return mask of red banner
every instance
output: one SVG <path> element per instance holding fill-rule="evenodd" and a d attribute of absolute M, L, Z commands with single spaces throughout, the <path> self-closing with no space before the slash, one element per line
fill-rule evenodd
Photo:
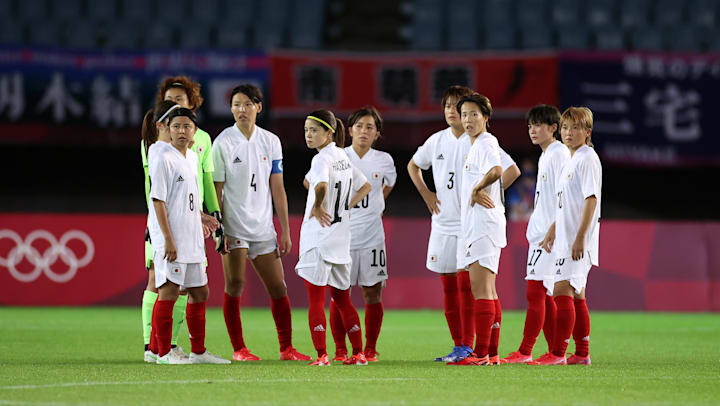
<path fill-rule="evenodd" d="M 143 236 L 145 215 L 7 214 L 0 214 L 0 303 L 10 305 L 139 305 L 147 280 L 144 264 Z M 601 266 L 590 271 L 587 297 L 595 310 L 720 311 L 720 223 L 679 223 L 604 221 L 601 227 Z M 388 218 L 384 221 L 387 239 L 389 279 L 382 299 L 388 308 L 442 308 L 442 289 L 437 275 L 425 269 L 426 246 L 430 228 L 429 218 Z M 525 273 L 527 254 L 524 223 L 508 223 L 508 245 L 502 252 L 497 286 L 504 308 L 525 308 Z M 291 303 L 295 307 L 307 307 L 307 299 L 302 280 L 294 274 L 301 217 L 291 216 L 293 250 L 283 261 Z M 222 304 L 223 278 L 219 255 L 208 245 L 210 305 Z M 268 295 L 250 265 L 242 300 L 243 306 L 269 306 Z M 353 289 L 353 298 L 358 305 L 362 302 L 360 289 Z"/>
<path fill-rule="evenodd" d="M 316 108 L 329 108 L 337 113 L 344 114 L 370 103 L 390 118 L 414 119 L 439 116 L 442 93 L 452 84 L 466 85 L 489 97 L 495 109 L 499 111 L 511 111 L 522 114 L 533 105 L 540 103 L 557 104 L 557 57 L 553 55 L 528 55 L 428 54 L 378 54 L 313 52 L 276 52 L 271 55 L 271 85 L 273 114 L 283 116 L 304 115 Z"/>

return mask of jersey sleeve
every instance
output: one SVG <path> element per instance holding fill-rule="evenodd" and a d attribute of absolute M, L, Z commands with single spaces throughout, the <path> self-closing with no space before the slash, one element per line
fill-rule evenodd
<path fill-rule="evenodd" d="M 329 181 L 329 167 L 325 159 L 318 155 L 316 155 L 312 161 L 310 170 L 306 176 L 306 178 L 312 187 L 320 183 Z"/>
<path fill-rule="evenodd" d="M 600 197 L 601 179 L 601 169 L 599 163 L 589 157 L 581 165 L 579 173 L 581 177 L 581 188 L 583 196 L 586 199 L 591 196 Z"/>
<path fill-rule="evenodd" d="M 500 148 L 496 141 L 491 139 L 483 140 L 484 145 L 480 148 L 476 150 L 478 155 L 475 158 L 478 169 L 481 173 L 488 173 L 493 168 L 497 166 L 501 166 L 500 152 Z"/>
<path fill-rule="evenodd" d="M 569 151 L 565 147 L 561 148 L 557 148 L 553 155 L 548 157 L 550 160 L 550 175 L 555 187 L 557 187 L 560 175 L 564 166 L 570 159 Z"/>
<path fill-rule="evenodd" d="M 386 157 L 385 164 L 384 176 L 383 180 L 385 185 L 392 187 L 394 186 L 397 178 L 397 173 L 392 156 L 389 153 L 384 156 Z"/>
<path fill-rule="evenodd" d="M 412 159 L 415 164 L 422 169 L 425 170 L 429 169 L 432 164 L 432 160 L 433 150 L 434 141 L 432 137 L 422 145 L 418 148 Z"/>
<path fill-rule="evenodd" d="M 214 182 L 225 182 L 226 167 L 224 159 L 222 152 L 221 143 L 217 142 L 217 138 L 215 144 L 211 149 L 212 158 L 214 166 L 213 177 Z"/>
<path fill-rule="evenodd" d="M 352 182 L 353 186 L 353 190 L 356 191 L 358 190 L 367 183 L 367 179 L 360 169 L 354 166 L 353 165 Z"/>
<path fill-rule="evenodd" d="M 505 150 L 500 147 L 498 147 L 500 160 L 500 167 L 501 165 L 503 171 L 507 170 L 509 168 L 514 165 L 516 165 L 516 163 L 512 158 Z"/>
<path fill-rule="evenodd" d="M 166 200 L 169 189 L 168 184 L 171 177 L 166 162 L 161 157 L 152 157 L 155 159 L 149 159 L 149 170 L 151 183 L 150 198 L 165 202 Z"/>
<path fill-rule="evenodd" d="M 204 140 L 202 146 L 204 150 L 199 158 L 201 161 L 202 168 L 204 173 L 214 172 L 215 168 L 214 165 L 214 161 L 212 153 L 212 145 L 209 134 L 202 130 L 198 128 L 198 132 L 202 131 Z"/>

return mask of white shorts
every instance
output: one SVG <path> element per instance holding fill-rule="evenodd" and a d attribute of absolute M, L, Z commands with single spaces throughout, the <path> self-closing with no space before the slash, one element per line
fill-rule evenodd
<path fill-rule="evenodd" d="M 572 258 L 559 258 L 555 259 L 555 271 L 553 275 L 553 284 L 562 281 L 569 281 L 571 286 L 574 288 L 576 293 L 579 295 L 586 286 L 588 274 L 592 266 L 592 263 L 589 255 L 587 252 L 580 260 L 576 261 L 572 260 Z"/>
<path fill-rule="evenodd" d="M 202 263 L 187 263 L 169 262 L 163 258 L 164 253 L 156 251 L 153 262 L 155 270 L 155 284 L 157 289 L 169 281 L 185 289 L 205 286 L 208 282 L 208 278 L 206 272 L 206 266 Z"/>
<path fill-rule="evenodd" d="M 526 269 L 526 275 L 525 280 L 543 281 L 543 285 L 546 289 L 549 296 L 553 296 L 554 284 L 555 259 L 552 253 L 549 253 L 539 246 L 537 245 L 530 245 L 528 252 L 528 261 Z"/>
<path fill-rule="evenodd" d="M 352 260 L 350 281 L 351 285 L 356 285 L 368 287 L 381 283 L 385 286 L 385 282 L 388 278 L 386 258 L 386 247 L 384 243 L 372 248 L 366 248 L 351 250 L 350 253 Z"/>
<path fill-rule="evenodd" d="M 481 266 L 487 268 L 494 273 L 498 275 L 499 262 L 500 258 L 501 248 L 495 246 L 488 236 L 486 236 L 467 245 L 462 253 L 458 253 L 458 263 L 462 264 L 464 269 L 476 262 Z"/>
<path fill-rule="evenodd" d="M 318 248 L 314 248 L 302 254 L 301 254 L 298 262 L 295 268 L 297 275 L 314 285 L 319 286 L 325 286 L 329 285 L 341 290 L 346 290 L 350 288 L 351 263 L 345 264 L 336 264 L 325 261 L 322 257 Z"/>
<path fill-rule="evenodd" d="M 265 241 L 251 241 L 243 240 L 237 237 L 227 236 L 229 249 L 230 250 L 241 248 L 248 249 L 248 257 L 252 260 L 261 255 L 265 255 L 278 250 L 277 240 L 273 239 Z"/>
<path fill-rule="evenodd" d="M 428 243 L 426 266 L 428 270 L 438 273 L 456 273 L 458 269 L 456 260 L 458 247 L 458 237 L 453 235 L 443 234 L 431 230 L 431 232 Z"/>

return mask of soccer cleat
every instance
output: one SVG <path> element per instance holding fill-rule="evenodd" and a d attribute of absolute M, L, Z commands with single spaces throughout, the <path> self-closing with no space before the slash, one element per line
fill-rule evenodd
<path fill-rule="evenodd" d="M 339 349 L 335 351 L 335 358 L 334 356 L 333 361 L 337 361 L 342 362 L 348 359 L 347 355 L 347 350 Z"/>
<path fill-rule="evenodd" d="M 591 360 L 589 356 L 583 357 L 574 354 L 567 358 L 567 364 L 570 365 L 591 365 Z"/>
<path fill-rule="evenodd" d="M 310 356 L 300 353 L 293 347 L 290 347 L 280 353 L 280 360 L 291 361 L 311 361 L 312 359 Z"/>
<path fill-rule="evenodd" d="M 239 350 L 234 352 L 233 355 L 233 360 L 238 361 L 259 361 L 262 359 L 257 356 L 251 353 L 249 349 L 246 347 L 244 347 Z"/>
<path fill-rule="evenodd" d="M 457 362 L 465 358 L 466 358 L 472 354 L 472 349 L 467 346 L 455 346 L 450 354 L 443 357 L 439 357 L 434 360 L 440 362 Z"/>
<path fill-rule="evenodd" d="M 230 364 L 231 361 L 214 355 L 209 352 L 210 351 L 206 351 L 201 354 L 191 353 L 189 357 L 190 363 L 195 364 Z"/>
<path fill-rule="evenodd" d="M 489 365 L 489 358 L 487 355 L 483 357 L 479 358 L 472 355 L 455 362 L 449 362 L 445 365 L 462 366 L 484 366 Z"/>
<path fill-rule="evenodd" d="M 366 358 L 368 362 L 377 362 L 380 354 L 378 353 L 373 349 L 366 349 L 364 352 Z"/>
<path fill-rule="evenodd" d="M 506 363 L 504 362 L 499 357 L 499 355 L 495 355 L 491 357 L 489 357 L 488 361 L 488 365 L 500 365 Z"/>
<path fill-rule="evenodd" d="M 183 351 L 182 347 L 178 346 L 176 346 L 171 348 L 170 352 L 174 353 L 177 356 L 183 358 L 189 358 L 189 356 Z"/>
<path fill-rule="evenodd" d="M 156 363 L 157 356 L 158 355 L 151 352 L 153 351 L 147 350 L 144 352 L 144 362 L 149 363 Z"/>
<path fill-rule="evenodd" d="M 528 362 L 525 364 L 530 365 L 566 365 L 567 361 L 565 357 L 560 357 L 555 355 L 551 353 L 549 353 L 540 357 L 534 361 Z"/>
<path fill-rule="evenodd" d="M 347 360 L 343 361 L 343 365 L 368 365 L 368 362 L 363 352 L 359 352 L 358 354 L 354 354 L 350 357 Z"/>
<path fill-rule="evenodd" d="M 324 355 L 320 356 L 314 361 L 308 364 L 308 365 L 315 366 L 330 366 L 330 363 L 329 358 L 327 354 L 322 354 Z"/>
<path fill-rule="evenodd" d="M 171 351 L 163 356 L 156 358 L 156 364 L 167 365 L 177 365 L 190 364 L 190 359 L 188 358 L 181 357 Z"/>
<path fill-rule="evenodd" d="M 521 363 L 525 363 L 533 361 L 532 355 L 525 355 L 517 351 L 511 353 L 506 357 L 501 360 L 501 363 L 514 364 Z"/>

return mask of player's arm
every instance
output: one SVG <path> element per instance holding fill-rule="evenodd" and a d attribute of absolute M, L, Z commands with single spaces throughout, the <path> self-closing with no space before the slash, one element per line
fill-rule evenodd
<path fill-rule="evenodd" d="M 554 222 L 553 222 L 546 233 L 546 234 L 542 242 L 540 243 L 540 247 L 544 249 L 549 253 L 551 253 L 552 248 L 554 244 L 555 238 L 556 223 Z"/>
<path fill-rule="evenodd" d="M 495 208 L 494 203 L 488 194 L 483 189 L 495 182 L 502 176 L 502 169 L 499 165 L 491 168 L 474 188 L 472 192 L 471 207 L 476 203 L 477 203 L 486 208 Z"/>
<path fill-rule="evenodd" d="M 314 189 L 315 193 L 315 200 L 312 208 L 310 214 L 309 218 L 316 217 L 318 221 L 322 227 L 330 226 L 332 219 L 330 215 L 324 208 L 323 204 L 325 197 L 327 193 L 328 182 L 321 182 L 316 185 Z"/>
<path fill-rule="evenodd" d="M 593 195 L 586 198 L 582 214 L 579 228 L 574 242 L 572 246 L 572 259 L 576 261 L 584 257 L 584 248 L 585 236 L 590 225 L 597 203 L 597 199 L 595 195 Z"/>
<path fill-rule="evenodd" d="M 303 185 L 307 191 L 308 189 L 309 191 L 309 186 L 310 186 L 308 181 L 306 177 L 303 181 Z"/>
<path fill-rule="evenodd" d="M 165 202 L 157 199 L 153 199 L 153 204 L 158 222 L 165 239 L 165 253 L 164 258 L 171 262 L 175 261 L 177 258 L 177 249 L 170 229 Z"/>
<path fill-rule="evenodd" d="M 506 190 L 518 179 L 521 174 L 520 170 L 516 164 L 514 164 L 509 167 L 503 171 L 502 176 L 502 181 L 503 189 Z"/>
<path fill-rule="evenodd" d="M 439 214 L 440 212 L 439 206 L 440 202 L 437 198 L 436 194 L 429 190 L 422 176 L 422 169 L 411 159 L 407 166 L 408 173 L 413 183 L 425 202 L 431 214 Z"/>
<path fill-rule="evenodd" d="M 281 172 L 270 174 L 270 186 L 274 208 L 279 220 L 281 227 L 281 244 L 280 249 L 281 256 L 290 252 L 292 245 L 289 226 L 288 204 L 286 192 L 284 186 L 283 173 Z"/>
<path fill-rule="evenodd" d="M 394 184 L 393 186 L 383 185 L 382 190 L 384 199 L 388 199 L 387 198 L 393 189 L 394 188 Z"/>
<path fill-rule="evenodd" d="M 367 196 L 371 189 L 371 187 L 370 183 L 366 181 L 364 185 L 356 191 L 355 192 L 352 197 L 349 204 L 349 207 L 354 207 Z"/>

